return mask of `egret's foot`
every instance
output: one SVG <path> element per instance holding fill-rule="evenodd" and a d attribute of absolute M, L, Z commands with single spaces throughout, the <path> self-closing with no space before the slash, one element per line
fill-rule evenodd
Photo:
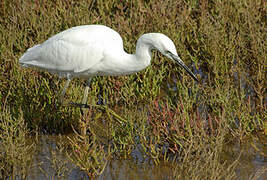
<path fill-rule="evenodd" d="M 66 107 L 70 105 L 70 103 L 68 102 L 62 101 L 58 101 L 58 105 L 61 106 Z"/>
<path fill-rule="evenodd" d="M 73 108 L 74 107 L 80 108 L 81 115 L 84 116 L 84 114 L 88 111 L 84 109 L 88 109 L 89 111 L 90 106 L 86 104 L 78 103 L 71 102 L 70 104 Z"/>
<path fill-rule="evenodd" d="M 85 108 L 90 108 L 90 105 L 86 104 L 79 103 L 71 102 L 68 104 L 72 107 Z"/>
<path fill-rule="evenodd" d="M 65 107 L 71 107 L 86 108 L 90 108 L 90 105 L 81 103 L 71 102 L 58 102 L 59 105 Z"/>

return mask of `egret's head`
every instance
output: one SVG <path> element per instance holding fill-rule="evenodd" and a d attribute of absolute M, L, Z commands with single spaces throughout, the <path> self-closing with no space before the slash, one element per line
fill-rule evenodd
<path fill-rule="evenodd" d="M 153 50 L 154 49 L 155 49 L 159 51 L 164 55 L 170 59 L 176 62 L 176 63 L 187 71 L 191 77 L 198 81 L 197 77 L 192 73 L 192 72 L 184 63 L 180 58 L 177 53 L 176 48 L 173 42 L 170 38 L 163 34 L 159 33 L 151 33 L 147 34 L 149 35 L 150 42 L 149 42 Z"/>

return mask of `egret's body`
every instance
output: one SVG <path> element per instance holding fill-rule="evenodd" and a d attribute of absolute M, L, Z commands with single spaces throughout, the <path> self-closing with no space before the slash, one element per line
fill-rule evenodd
<path fill-rule="evenodd" d="M 150 64 L 151 56 L 151 50 L 156 49 L 169 58 L 173 59 L 180 65 L 196 80 L 198 80 L 194 75 L 178 56 L 176 50 L 174 43 L 165 35 L 160 33 L 150 33 L 142 35 L 137 42 L 135 54 L 129 54 L 124 51 L 122 39 L 118 33 L 110 28 L 102 25 L 85 25 L 71 28 L 64 31 L 53 36 L 43 43 L 28 49 L 24 55 L 19 60 L 20 64 L 25 67 L 36 67 L 54 73 L 56 73 L 68 79 L 61 95 L 61 100 L 62 100 L 70 81 L 74 77 L 80 77 L 88 80 L 83 101 L 83 103 L 86 103 L 87 95 L 91 77 L 99 75 L 128 75 L 140 71 L 145 68 Z"/>

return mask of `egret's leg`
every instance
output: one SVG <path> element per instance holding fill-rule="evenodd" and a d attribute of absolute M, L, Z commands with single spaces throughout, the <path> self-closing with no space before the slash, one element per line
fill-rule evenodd
<path fill-rule="evenodd" d="M 89 78 L 86 83 L 86 85 L 84 91 L 84 95 L 82 100 L 82 104 L 81 105 L 83 106 L 80 106 L 80 110 L 82 117 L 80 122 L 81 134 L 85 136 L 87 131 L 88 122 L 87 118 L 83 118 L 85 117 L 84 114 L 87 114 L 89 110 L 88 107 L 89 109 L 89 107 L 86 102 L 87 102 L 88 92 L 89 88 L 92 78 Z M 87 109 L 84 109 L 85 108 Z"/>
<path fill-rule="evenodd" d="M 85 86 L 84 94 L 82 102 L 83 105 L 86 105 L 88 94 L 89 87 L 92 79 L 93 78 L 89 78 L 86 83 L 86 88 Z"/>
<path fill-rule="evenodd" d="M 68 87 L 71 80 L 71 78 L 68 78 L 64 86 L 63 90 L 60 95 L 59 99 L 59 103 L 62 104 L 63 104 L 64 100 L 64 96 Z"/>

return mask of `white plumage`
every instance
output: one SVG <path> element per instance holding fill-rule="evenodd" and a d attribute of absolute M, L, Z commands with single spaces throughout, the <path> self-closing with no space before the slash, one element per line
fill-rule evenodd
<path fill-rule="evenodd" d="M 68 80 L 62 92 L 60 100 L 62 101 L 69 83 L 73 77 L 79 77 L 88 79 L 88 82 L 83 100 L 83 104 L 85 104 L 91 77 L 99 75 L 128 75 L 142 70 L 150 64 L 151 56 L 151 50 L 155 49 L 161 52 L 162 54 L 175 61 L 182 67 L 196 80 L 198 79 L 195 76 L 177 55 L 176 49 L 174 43 L 166 35 L 159 33 L 150 33 L 142 35 L 137 42 L 135 54 L 129 54 L 124 51 L 122 39 L 118 33 L 112 29 L 103 25 L 84 25 L 71 28 L 64 31 L 53 36 L 41 44 L 36 45 L 28 49 L 23 56 L 19 59 L 19 63 L 24 67 L 34 67 L 58 74 L 63 77 L 67 77 Z"/>

